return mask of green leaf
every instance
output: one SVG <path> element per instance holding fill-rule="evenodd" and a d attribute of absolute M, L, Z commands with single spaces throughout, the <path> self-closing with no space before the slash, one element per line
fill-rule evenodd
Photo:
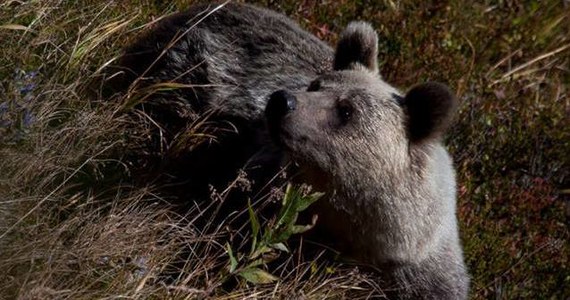
<path fill-rule="evenodd" d="M 244 269 L 249 269 L 263 265 L 265 263 L 263 258 L 259 258 L 254 260 L 248 264 L 247 265 Z"/>
<path fill-rule="evenodd" d="M 271 245 L 272 248 L 285 252 L 287 252 L 288 254 L 289 251 L 285 244 L 281 242 L 280 243 L 276 243 Z"/>
<path fill-rule="evenodd" d="M 290 201 L 291 195 L 294 191 L 291 183 L 288 183 L 286 187 L 286 189 L 282 202 L 282 207 L 286 207 L 287 205 Z"/>
<path fill-rule="evenodd" d="M 305 196 L 300 193 L 298 189 L 293 188 L 292 184 L 288 184 L 283 198 L 282 207 L 278 215 L 276 225 L 268 230 L 266 230 L 263 236 L 263 241 L 270 245 L 275 244 L 282 243 L 289 239 L 294 234 L 305 232 L 313 227 L 316 220 L 315 218 L 312 224 L 308 225 L 295 225 L 300 212 L 306 209 L 323 195 L 323 193 L 315 193 Z"/>
<path fill-rule="evenodd" d="M 239 275 L 247 281 L 254 284 L 266 284 L 271 283 L 277 280 L 278 280 L 278 278 L 271 274 L 261 269 L 257 268 L 248 268 L 239 272 Z"/>
<path fill-rule="evenodd" d="M 276 226 L 277 228 L 285 225 L 294 223 L 296 220 L 297 211 L 294 208 L 295 201 L 299 196 L 297 190 L 293 189 L 291 184 L 288 184 L 286 190 L 283 200 L 281 209 L 278 216 L 278 220 Z"/>
<path fill-rule="evenodd" d="M 303 211 L 306 209 L 312 204 L 321 198 L 324 194 L 325 193 L 317 192 L 313 193 L 313 194 L 305 196 L 300 199 L 296 209 L 298 213 L 299 212 Z"/>
<path fill-rule="evenodd" d="M 253 236 L 251 248 L 250 252 L 250 256 L 254 254 L 257 247 L 257 241 L 258 235 L 260 228 L 260 224 L 258 219 L 252 207 L 251 202 L 248 198 L 248 209 L 250 221 L 252 229 L 252 236 Z"/>
<path fill-rule="evenodd" d="M 230 262 L 229 272 L 231 273 L 235 272 L 236 269 L 238 265 L 238 261 L 234 255 L 230 245 L 228 244 L 230 243 L 226 243 L 226 250 L 229 256 Z"/>
<path fill-rule="evenodd" d="M 277 234 L 273 235 L 271 243 L 273 244 L 279 243 L 287 241 L 292 234 L 293 233 L 289 230 L 284 230 L 277 232 Z"/>
<path fill-rule="evenodd" d="M 303 233 L 313 228 L 314 226 L 314 224 L 308 224 L 306 225 L 295 225 L 290 229 L 291 234 L 298 234 Z"/>
<path fill-rule="evenodd" d="M 252 228 L 253 235 L 256 236 L 258 235 L 260 227 L 260 224 L 258 219 L 253 210 L 250 199 L 249 201 L 248 199 L 248 209 L 250 221 Z"/>
<path fill-rule="evenodd" d="M 250 255 L 250 259 L 255 259 L 261 255 L 267 253 L 271 251 L 271 248 L 268 247 L 264 245 L 262 246 L 261 246 L 257 249 Z"/>

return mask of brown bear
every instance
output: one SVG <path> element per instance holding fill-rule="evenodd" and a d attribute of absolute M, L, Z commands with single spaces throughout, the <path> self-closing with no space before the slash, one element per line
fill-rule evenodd
<path fill-rule="evenodd" d="M 325 199 L 319 200 L 312 209 L 319 216 L 318 229 L 346 253 L 362 262 L 371 264 L 379 269 L 384 278 L 386 290 L 393 290 L 396 299 L 466 299 L 468 290 L 469 280 L 464 263 L 456 216 L 456 182 L 451 160 L 441 141 L 455 110 L 457 101 L 447 87 L 438 83 L 418 84 L 402 97 L 399 91 L 382 80 L 378 72 L 377 53 L 377 35 L 369 24 L 362 22 L 352 22 L 343 32 L 336 48 L 333 70 L 315 78 L 305 90 L 281 90 L 272 94 L 266 108 L 267 121 L 273 137 L 299 167 L 300 174 L 297 180 L 310 184 L 317 190 L 325 192 Z"/>
<path fill-rule="evenodd" d="M 109 91 L 143 96 L 129 98 L 154 130 L 143 164 L 151 160 L 150 167 L 140 172 L 164 178 L 179 199 L 186 201 L 210 197 L 210 186 L 223 190 L 242 168 L 261 187 L 290 159 L 298 165 L 301 173 L 296 178 L 327 194 L 314 205 L 313 212 L 319 215 L 318 229 L 348 255 L 378 268 L 385 278 L 387 290 L 397 286 L 395 298 L 462 299 L 466 297 L 469 281 L 464 267 L 455 214 L 455 180 L 451 161 L 440 141 L 455 108 L 456 100 L 443 85 L 432 83 L 416 86 L 404 96 L 380 78 L 377 61 L 377 35 L 367 23 L 351 23 L 342 35 L 336 51 L 283 15 L 249 5 L 228 3 L 195 5 L 188 10 L 162 19 L 126 49 L 116 65 L 109 70 Z M 212 138 L 197 144 L 186 138 L 194 132 L 197 123 L 217 130 L 195 135 Z"/>

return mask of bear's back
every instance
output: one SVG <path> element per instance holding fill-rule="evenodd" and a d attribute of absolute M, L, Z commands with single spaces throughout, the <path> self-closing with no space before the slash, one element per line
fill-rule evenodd
<path fill-rule="evenodd" d="M 192 110 L 202 111 L 206 109 L 214 109 L 224 114 L 252 119 L 260 119 L 268 96 L 273 91 L 284 88 L 297 89 L 305 85 L 317 75 L 331 68 L 333 52 L 329 46 L 301 28 L 294 22 L 285 16 L 272 11 L 249 5 L 229 3 L 222 7 L 211 4 L 192 6 L 189 10 L 172 15 L 160 21 L 138 40 L 127 48 L 118 66 L 125 72 L 120 84 L 123 88 L 141 76 L 147 78 L 149 84 L 159 82 L 173 82 L 191 85 L 191 89 L 179 89 L 173 93 L 178 96 L 169 99 L 178 98 L 190 103 Z"/>

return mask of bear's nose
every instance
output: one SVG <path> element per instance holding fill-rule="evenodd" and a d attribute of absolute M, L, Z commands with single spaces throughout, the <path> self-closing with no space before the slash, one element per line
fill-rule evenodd
<path fill-rule="evenodd" d="M 268 119 L 279 119 L 286 115 L 289 112 L 296 109 L 297 101 L 295 96 L 288 92 L 284 90 L 279 90 L 270 95 L 269 100 L 267 104 L 265 114 Z"/>

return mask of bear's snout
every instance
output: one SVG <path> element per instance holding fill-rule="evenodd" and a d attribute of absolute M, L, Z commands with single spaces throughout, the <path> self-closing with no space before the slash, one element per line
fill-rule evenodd
<path fill-rule="evenodd" d="M 296 109 L 297 102 L 296 97 L 292 94 L 284 90 L 279 90 L 270 95 L 269 100 L 267 104 L 265 113 L 268 120 L 279 119 L 286 115 L 289 112 Z"/>
<path fill-rule="evenodd" d="M 295 96 L 289 92 L 284 90 L 280 90 L 271 94 L 267 103 L 265 111 L 265 115 L 268 127 L 271 135 L 274 141 L 280 144 L 280 140 L 281 127 L 282 119 L 290 112 L 296 109 L 297 105 L 297 100 Z"/>

